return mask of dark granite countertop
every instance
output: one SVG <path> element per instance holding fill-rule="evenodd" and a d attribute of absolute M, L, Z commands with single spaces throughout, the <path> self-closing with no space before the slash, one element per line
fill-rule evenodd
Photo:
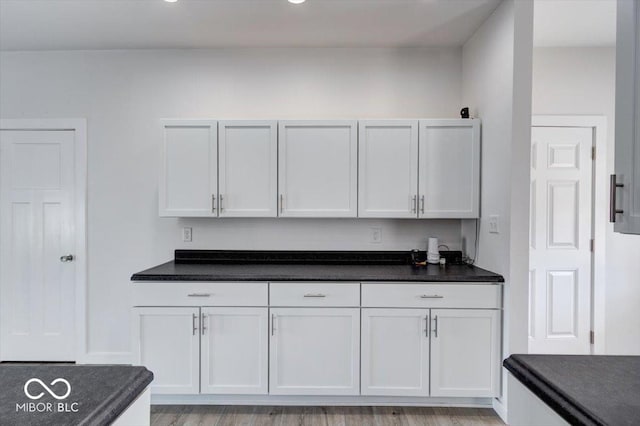
<path fill-rule="evenodd" d="M 640 356 L 552 355 L 512 355 L 502 363 L 508 371 L 531 391 L 563 418 L 572 425 L 609 425 L 613 426 L 636 425 L 640 422 Z"/>
<path fill-rule="evenodd" d="M 82 365 L 60 364 L 11 364 L 1 363 L 0 368 L 0 425 L 50 425 L 109 425 L 146 389 L 153 379 L 153 375 L 147 368 L 121 365 Z M 69 391 L 67 398 L 57 399 L 41 383 L 33 381 L 26 388 L 31 397 L 40 397 L 33 400 L 25 394 L 25 384 L 32 379 L 39 379 L 58 397 L 62 397 Z M 61 380 L 52 385 L 56 379 L 64 379 L 69 383 L 69 387 Z"/>
<path fill-rule="evenodd" d="M 464 264 L 450 264 L 444 267 L 436 265 L 413 267 L 407 257 L 410 252 L 234 252 L 212 251 L 176 251 L 176 259 L 135 274 L 130 278 L 134 281 L 347 281 L 351 282 L 372 281 L 419 282 L 504 282 L 503 276 L 480 268 Z"/>

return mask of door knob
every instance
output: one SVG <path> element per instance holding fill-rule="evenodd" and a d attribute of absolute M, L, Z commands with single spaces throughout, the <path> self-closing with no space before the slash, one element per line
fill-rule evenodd
<path fill-rule="evenodd" d="M 74 260 L 74 256 L 71 254 L 67 254 L 69 255 L 64 255 L 60 257 L 60 261 L 63 262 L 70 262 Z"/>

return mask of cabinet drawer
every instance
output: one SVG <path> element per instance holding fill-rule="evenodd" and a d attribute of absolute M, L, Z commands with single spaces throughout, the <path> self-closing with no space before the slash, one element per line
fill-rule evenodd
<path fill-rule="evenodd" d="M 429 308 L 433 307 L 454 308 L 501 308 L 501 286 L 492 284 L 461 284 L 457 283 L 435 284 L 391 283 L 362 283 L 362 307 L 395 307 L 399 308 L 424 307 Z"/>
<path fill-rule="evenodd" d="M 360 283 L 316 283 L 301 282 L 297 283 L 270 283 L 270 306 L 290 306 L 295 307 L 318 306 L 331 306 L 335 307 L 350 306 L 360 306 Z"/>
<path fill-rule="evenodd" d="M 133 286 L 133 306 L 268 306 L 268 284 L 252 282 L 226 283 L 198 282 L 135 282 Z"/>

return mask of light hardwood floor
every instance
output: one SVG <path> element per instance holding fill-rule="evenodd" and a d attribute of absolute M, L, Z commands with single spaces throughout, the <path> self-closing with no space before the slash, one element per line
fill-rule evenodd
<path fill-rule="evenodd" d="M 286 426 L 369 426 L 390 426 L 394 425 L 411 426 L 460 426 L 458 425 L 490 426 L 505 425 L 492 409 L 468 408 L 391 407 L 283 407 L 261 406 L 195 406 L 166 405 L 151 407 L 151 425 L 156 426 L 181 426 L 185 425 L 216 426 L 253 426 L 263 425 Z"/>

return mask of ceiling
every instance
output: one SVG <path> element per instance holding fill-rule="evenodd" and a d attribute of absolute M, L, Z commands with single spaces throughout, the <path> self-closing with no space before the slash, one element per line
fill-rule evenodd
<path fill-rule="evenodd" d="M 534 7 L 534 45 L 540 47 L 550 47 L 554 46 L 573 47 L 596 46 L 615 46 L 616 34 L 616 0 L 536 0 Z"/>
<path fill-rule="evenodd" d="M 168 3 L 162 0 L 0 0 L 0 50 L 114 49 L 165 48 L 264 47 L 389 47 L 460 46 L 466 41 L 499 4 L 501 0 L 311 0 L 299 5 L 290 4 L 285 0 L 180 0 L 176 3 Z"/>

